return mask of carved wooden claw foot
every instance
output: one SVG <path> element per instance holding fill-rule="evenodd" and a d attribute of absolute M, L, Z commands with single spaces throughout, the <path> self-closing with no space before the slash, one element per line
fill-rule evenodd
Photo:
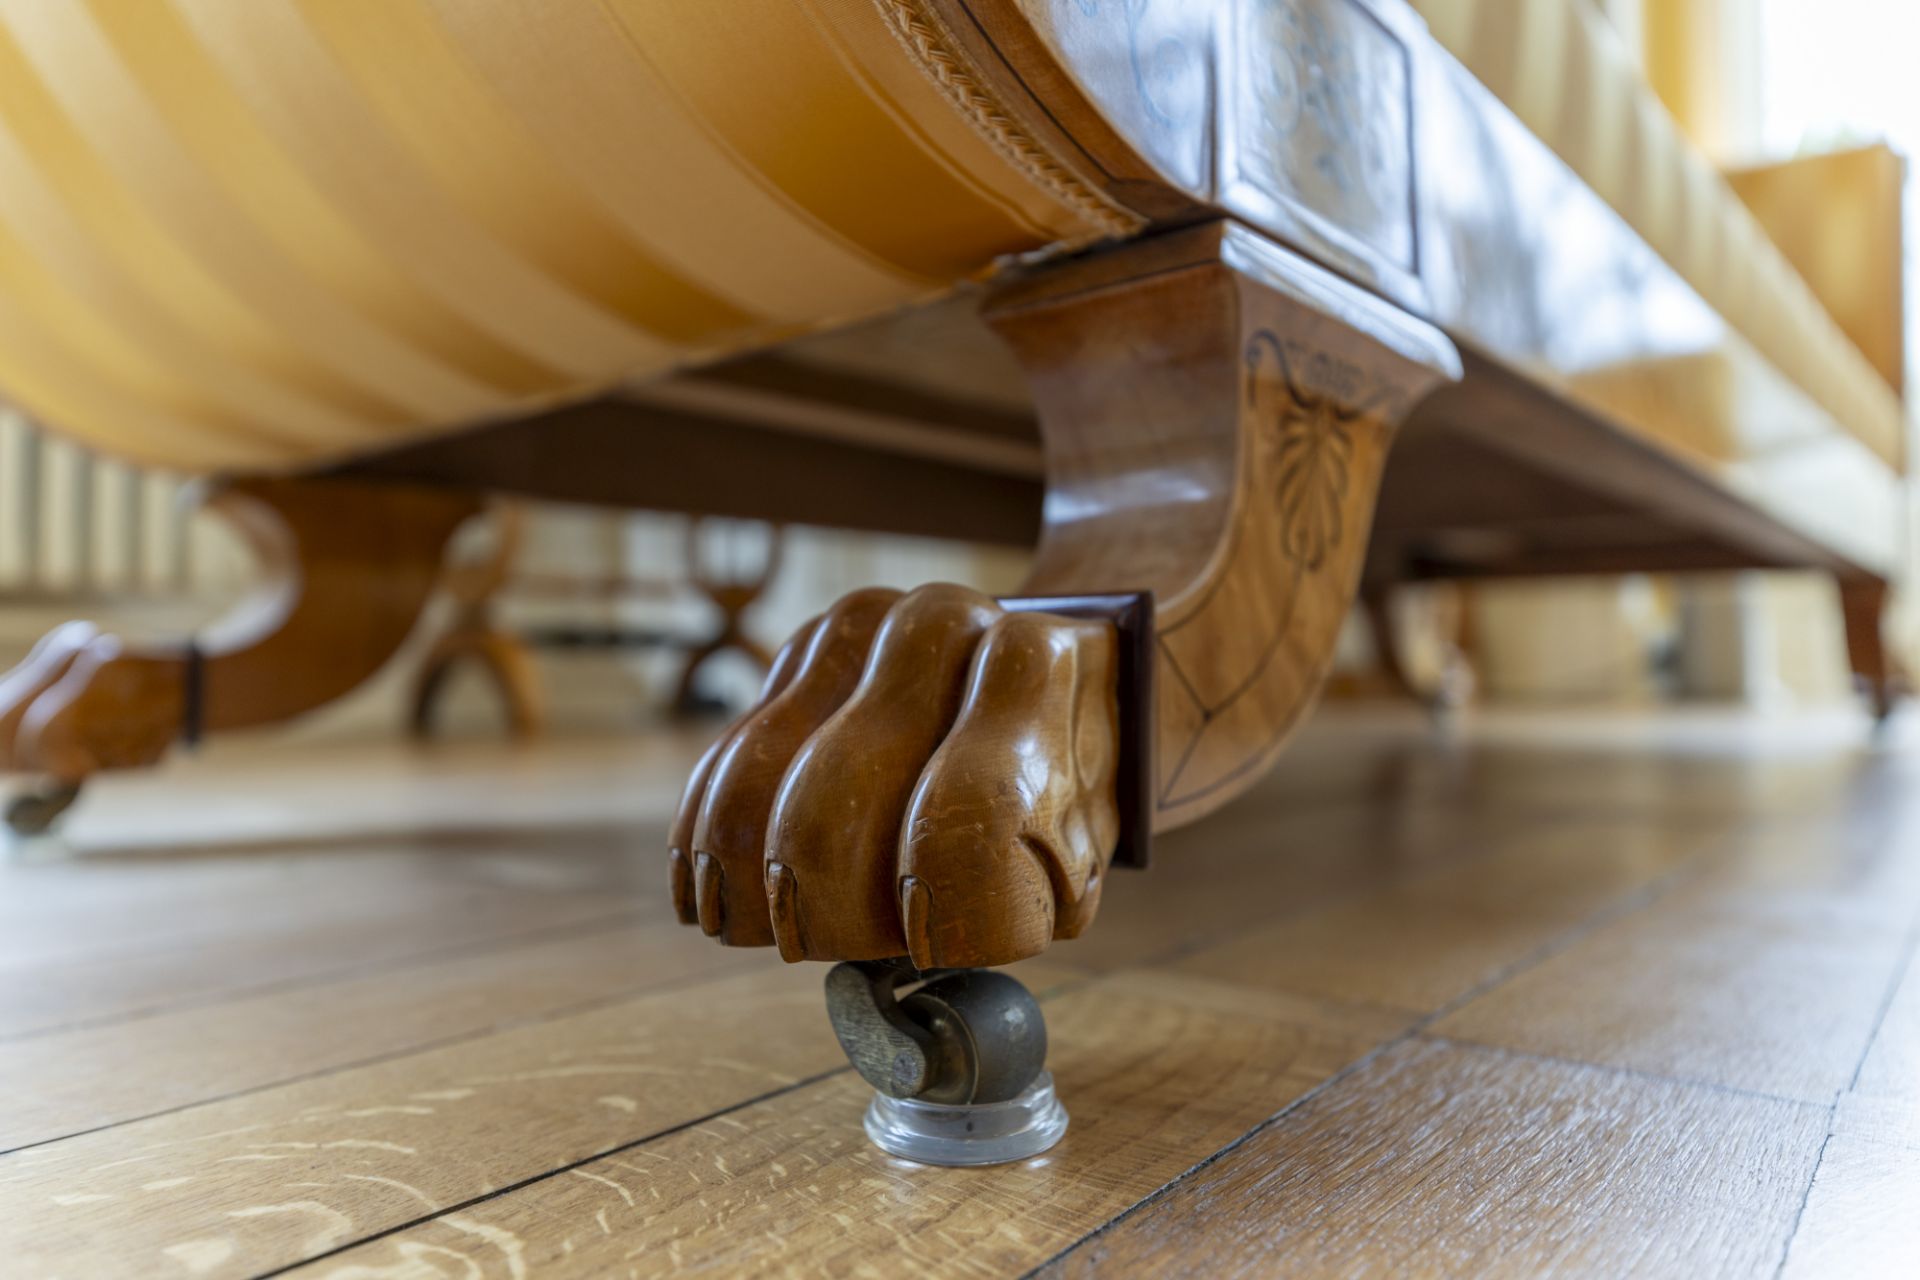
<path fill-rule="evenodd" d="M 180 664 L 130 656 L 118 638 L 102 633 L 85 621 L 61 625 L 42 639 L 20 664 L 0 678 L 0 770 L 37 772 L 43 781 L 13 797 L 5 809 L 5 823 L 17 835 L 43 833 L 78 798 L 83 780 L 101 770 L 154 763 L 180 732 L 185 699 Z"/>
<path fill-rule="evenodd" d="M 785 960 L 874 960 L 907 955 L 918 969 L 1001 965 L 1040 953 L 1052 939 L 1074 937 L 1092 920 L 1121 826 L 1116 796 L 1120 645 L 1114 623 L 1015 610 L 965 586 L 931 585 L 906 594 L 878 589 L 853 592 L 800 630 L 777 656 L 760 700 L 710 748 L 693 773 L 669 837 L 673 892 L 680 918 L 731 945 L 777 945 Z"/>
<path fill-rule="evenodd" d="M 162 658 L 129 655 L 119 638 L 98 632 L 90 623 L 66 623 L 44 637 L 18 666 L 0 678 L 0 769 L 36 771 L 70 786 L 100 770 L 151 764 L 181 733 L 186 701 L 185 657 Z"/>

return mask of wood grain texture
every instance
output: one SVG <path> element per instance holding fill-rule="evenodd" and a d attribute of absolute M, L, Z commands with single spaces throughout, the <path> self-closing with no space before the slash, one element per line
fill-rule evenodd
<path fill-rule="evenodd" d="M 1279 785 L 1255 789 L 1242 812 L 1239 807 L 1157 839 L 1156 864 L 1176 859 L 1178 873 L 1110 876 L 1102 906 L 1103 925 L 1046 953 L 1045 960 L 1097 971 L 1139 966 L 1143 957 L 1168 957 L 1204 953 L 1324 909 L 1353 896 L 1429 869 L 1474 857 L 1513 826 L 1501 815 L 1470 816 L 1427 808 L 1415 814 L 1383 812 L 1377 803 L 1351 802 L 1293 808 L 1290 788 Z"/>
<path fill-rule="evenodd" d="M 1507 971 L 1601 910 L 1625 901 L 1677 868 L 1723 832 L 1723 825 L 1637 819 L 1569 821 L 1544 831 L 1534 825 L 1488 845 L 1484 851 L 1422 874 L 1404 875 L 1198 954 L 1178 968 L 1262 989 L 1279 990 L 1427 1013 Z"/>
<path fill-rule="evenodd" d="M 1415 1040 L 1396 1046 L 1043 1272 L 1050 1277 L 1120 1274 L 1157 1276 L 1388 1275 L 1535 1276 L 1549 1274 L 1753 1276 L 1774 1266 L 1822 1138 L 1818 1107 L 1729 1096 L 1715 1091 L 1439 1042 Z"/>
<path fill-rule="evenodd" d="M 675 833 L 688 832 L 681 863 L 690 868 L 698 922 L 704 932 L 734 946 L 765 946 L 774 942 L 764 856 L 774 800 L 789 768 L 811 734 L 845 702 L 859 684 L 870 648 L 901 593 L 890 589 L 869 589 L 844 596 L 786 646 L 792 661 L 790 676 L 778 657 L 761 699 L 717 742 L 711 765 L 696 765 L 674 824 Z"/>
<path fill-rule="evenodd" d="M 923 969 L 1007 964 L 1039 954 L 1054 938 L 1075 938 L 1093 917 L 1118 837 L 1118 638 L 1113 625 L 1041 612 L 1014 612 L 970 587 L 934 583 L 905 594 L 871 590 L 852 593 L 799 631 L 776 658 L 761 697 L 694 768 L 669 840 L 670 877 L 683 919 L 735 946 L 776 942 L 785 960 L 866 960 L 908 955 Z"/>
<path fill-rule="evenodd" d="M 700 1270 L 737 1275 L 776 1267 L 789 1274 L 1003 1275 L 1058 1250 L 1297 1097 L 1398 1028 L 1402 1020 L 1288 997 L 1252 997 L 1217 983 L 1126 973 L 1049 1002 L 1050 1068 L 1074 1119 L 1066 1138 L 1043 1157 L 992 1171 L 926 1168 L 884 1156 L 865 1142 L 857 1118 L 871 1091 L 851 1076 L 836 1077 L 651 1144 L 632 1155 L 597 1162 L 299 1271 L 314 1277 L 592 1275 Z M 556 1219 L 581 1225 L 563 1235 L 544 1228 Z"/>
<path fill-rule="evenodd" d="M 1913 1212 L 1915 1187 L 1920 1184 L 1920 954 L 1910 958 L 1893 992 L 1882 1023 L 1851 1087 L 1836 1100 L 1825 1146 L 1781 1274 L 1788 1277 L 1901 1275 L 1909 1271 L 1920 1252 L 1920 1215 Z"/>
<path fill-rule="evenodd" d="M 1049 487 L 1047 524 L 1022 596 L 1149 590 L 1156 600 L 1151 823 L 1168 830 L 1211 812 L 1256 782 L 1317 695 L 1364 564 L 1373 501 L 1393 429 L 1422 394 L 1458 371 L 1458 355 L 1437 332 L 1242 228 L 1218 222 L 1033 276 L 996 294 L 985 315 L 1026 368 L 1041 414 Z M 897 599 L 881 591 L 847 596 L 790 647 L 758 704 L 693 772 L 668 857 L 676 891 L 706 932 L 736 946 L 777 941 L 784 959 L 861 960 L 908 954 L 921 967 L 1008 964 L 1082 932 L 1092 920 L 1118 831 L 1114 794 L 1119 669 L 1111 628 L 1039 614 L 1003 615 L 985 595 L 936 584 Z"/>
<path fill-rule="evenodd" d="M 878 1157 L 857 1129 L 864 1093 L 832 1039 L 814 969 L 721 949 L 673 923 L 656 875 L 659 811 L 619 839 L 562 826 L 414 841 L 331 839 L 262 849 L 0 864 L 0 940 L 21 976 L 36 956 L 65 969 L 124 954 L 127 999 L 159 994 L 142 961 L 210 939 L 199 990 L 159 1011 L 95 1020 L 0 1102 L 139 1112 L 166 1096 L 181 1108 L 0 1157 L 0 1271 L 29 1275 L 240 1277 L 291 1266 L 311 1275 L 645 1275 L 694 1268 L 842 1274 L 1022 1274 L 1056 1261 L 1073 1274 L 1623 1274 L 1872 1275 L 1910 1257 L 1915 1059 L 1920 1051 L 1913 951 L 1920 896 L 1907 746 L 1860 752 L 1855 722 L 1477 714 L 1458 738 L 1434 739 L 1412 717 L 1346 714 L 1318 718 L 1278 771 L 1230 810 L 1165 836 L 1152 871 L 1110 878 L 1099 928 L 1019 968 L 1047 1002 L 1055 1072 L 1074 1125 L 1047 1157 L 1001 1170 L 929 1170 Z M 610 743 L 603 757 L 548 742 L 567 773 L 660 804 L 697 742 L 676 751 Z M 418 813 L 506 782 L 451 751 L 413 775 Z M 1424 1019 L 1438 1001 L 1502 1009 L 1516 1048 L 1439 1035 Z M 1704 1062 L 1823 1084 L 1801 1099 L 1660 1072 Z M 274 784 L 266 745 L 238 777 L 291 795 L 324 758 L 297 751 Z M 1593 1036 L 1529 1048 L 1524 1018 L 1555 1034 L 1584 1017 Z M 255 986 L 285 934 L 294 953 L 282 981 Z M 104 963 L 90 970 L 102 1011 L 116 1008 Z M 1625 1034 L 1668 1055 L 1620 1062 Z M 1821 982 L 1836 1014 L 1809 1013 Z M 538 928 L 513 930 L 515 900 Z M 359 767 L 395 768 L 397 748 Z"/>
<path fill-rule="evenodd" d="M 1919 898 L 1920 873 L 1902 840 L 1889 839 L 1882 814 L 1861 820 L 1777 824 L 1753 834 L 1720 863 L 1636 913 L 1599 928 L 1570 947 L 1442 1020 L 1435 1031 L 1464 1040 L 1643 1071 L 1827 1105 L 1849 1082 L 1878 1023 L 1891 971 L 1900 961 Z"/>
<path fill-rule="evenodd" d="M 453 1045 L 206 1105 L 17 1153 L 0 1165 L 0 1254 L 25 1271 L 145 1278 L 183 1268 L 204 1276 L 241 1276 L 269 1270 L 606 1152 L 845 1064 L 820 1007 L 817 973 L 797 968 L 705 983 L 547 1022 L 506 1029 L 477 1044 Z M 114 1230 L 98 1229 L 110 1205 Z"/>
<path fill-rule="evenodd" d="M 569 936 L 519 945 L 497 945 L 474 954 L 380 969 L 376 973 L 279 989 L 0 1045 L 0 1075 L 10 1086 L 0 1101 L 0 1149 L 11 1149 L 483 1033 L 697 977 L 740 972 L 746 958 L 694 945 L 694 938 L 650 926 L 664 921 L 664 904 L 655 901 L 651 908 L 567 930 Z M 73 1063 L 138 1063 L 138 1069 L 108 1075 L 73 1072 Z"/>
<path fill-rule="evenodd" d="M 1616 152 L 1577 131 L 1571 169 L 1429 36 L 1406 5 L 1368 0 L 1297 0 L 1226 8 L 1056 0 L 892 0 L 870 7 L 969 126 L 1042 187 L 1108 197 L 1162 230 L 1222 211 L 1440 326 L 1479 353 L 1435 421 L 1499 459 L 1523 461 L 1519 483 L 1533 496 L 1571 492 L 1609 509 L 1601 520 L 1550 519 L 1488 537 L 1478 496 L 1507 486 L 1451 474 L 1452 521 L 1430 523 L 1383 547 L 1382 572 L 1405 575 L 1706 570 L 1808 564 L 1887 578 L 1899 568 L 1899 404 L 1768 251 L 1716 256 L 1700 247 L 1757 235 L 1711 182 L 1687 205 L 1726 236 L 1693 236 L 1677 202 L 1607 188 L 1636 167 L 1592 161 Z M 977 335 L 922 308 L 784 348 L 831 350 L 924 405 L 902 411 L 800 391 L 793 380 L 731 377 L 768 357 L 751 355 L 724 375 L 704 370 L 354 464 L 374 472 L 606 502 L 1028 542 L 1039 521 L 1038 451 L 1016 432 L 968 429 L 982 406 L 1025 408 L 999 362 L 978 360 Z M 1899 167 L 1881 153 L 1872 198 L 1837 202 L 1818 182 L 1788 180 L 1799 208 L 1871 207 L 1870 234 L 1784 237 L 1816 282 L 1841 277 L 1885 314 L 1896 273 L 1876 269 Z M 1688 169 L 1656 110 L 1608 118 L 1653 174 Z M 1552 85 L 1501 81 L 1511 56 L 1500 55 L 1491 81 L 1539 125 Z M 1574 23 L 1550 27 L 1586 73 L 1614 66 Z M 1601 94 L 1614 109 L 1646 105 L 1624 71 Z M 1823 287 L 1843 326 L 1857 309 Z M 1621 317 L 1597 339 L 1591 315 Z"/>
<path fill-rule="evenodd" d="M 575 929 L 591 929 L 633 914 L 657 887 L 626 858 L 624 834 L 593 830 L 548 833 L 536 851 L 514 836 L 356 841 L 344 860 L 340 850 L 280 849 L 260 856 L 202 857 L 150 853 L 0 864 L 0 1038 L 148 1014 L 227 996 Z"/>
<path fill-rule="evenodd" d="M 1833 494 L 1876 492 L 1872 517 L 1822 521 L 1819 553 L 1842 552 L 1856 567 L 1892 573 L 1897 485 L 1902 449 L 1897 402 L 1823 312 L 1782 279 L 1770 251 L 1742 254 L 1736 266 L 1691 246 L 1675 202 L 1645 198 L 1594 136 L 1634 134 L 1633 150 L 1648 173 L 1678 173 L 1689 166 L 1669 121 L 1584 23 L 1476 23 L 1469 5 L 1428 6 L 1449 18 L 1446 43 L 1485 52 L 1471 73 L 1440 47 L 1411 6 L 1362 0 L 1287 0 L 1224 9 L 1163 3 L 1120 6 L 1089 0 L 941 0 L 937 7 L 969 14 L 1001 59 L 978 58 L 998 79 L 1029 88 L 1112 174 L 1147 158 L 1163 185 L 1281 239 L 1433 322 L 1543 392 L 1537 414 L 1554 435 L 1581 418 L 1611 438 L 1598 449 L 1562 450 L 1561 466 L 1694 480 L 1776 527 L 1736 546 L 1752 556 L 1797 522 L 1776 518 L 1810 499 L 1823 463 L 1856 473 Z M 1785 245 L 1869 351 L 1898 350 L 1898 274 L 1878 265 L 1898 258 L 1898 162 L 1883 151 L 1754 179 L 1787 195 L 1755 206 L 1787 207 Z M 1687 207 L 1723 229 L 1701 245 L 1753 234 L 1743 211 L 1719 192 Z M 1488 408 L 1499 389 L 1470 369 L 1456 421 L 1491 435 Z M 1512 72 L 1542 62 L 1527 33 L 1584 70 L 1555 81 Z M 1791 448 L 1766 443 L 1767 426 L 1789 413 L 1805 424 Z M 1596 307 L 1623 318 L 1601 342 L 1589 323 Z M 1737 524 L 1701 504 L 1687 526 Z M 1662 322 L 1691 316 L 1684 344 Z M 1509 454 L 1540 449 L 1540 440 L 1512 439 Z M 1643 482 L 1637 507 L 1646 510 L 1657 484 Z M 1585 489 L 1613 488 L 1611 477 L 1591 475 Z"/>
<path fill-rule="evenodd" d="M 1215 222 L 1041 274 L 998 293 L 984 314 L 1028 372 L 1048 459 L 1047 521 L 1024 595 L 1149 589 L 1156 601 L 1155 828 L 1171 829 L 1216 810 L 1258 780 L 1315 697 L 1358 584 L 1375 497 L 1393 430 L 1424 394 L 1459 373 L 1458 355 L 1439 332 L 1235 224 Z"/>

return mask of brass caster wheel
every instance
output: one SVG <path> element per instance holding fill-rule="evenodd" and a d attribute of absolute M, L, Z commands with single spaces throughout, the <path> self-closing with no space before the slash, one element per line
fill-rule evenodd
<path fill-rule="evenodd" d="M 1004 974 L 982 969 L 959 969 L 917 973 L 905 959 L 837 964 L 826 979 L 828 1015 L 849 1061 L 877 1092 L 865 1116 L 866 1132 L 887 1153 L 921 1163 L 952 1166 L 1008 1163 L 1040 1154 L 1058 1142 L 1069 1122 L 1044 1068 L 1047 1042 L 1040 1004 L 1020 982 Z M 902 998 L 897 989 L 913 981 L 924 984 Z"/>

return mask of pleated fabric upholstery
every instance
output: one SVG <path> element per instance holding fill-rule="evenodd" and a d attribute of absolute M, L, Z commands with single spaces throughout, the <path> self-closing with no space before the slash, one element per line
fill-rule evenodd
<path fill-rule="evenodd" d="M 0 0 L 0 392 L 50 427 L 123 457 L 191 470 L 294 468 L 578 395 L 682 361 L 903 304 L 987 268 L 998 256 L 1130 230 L 1136 221 L 1036 150 L 944 56 L 939 36 L 900 0 Z"/>
<path fill-rule="evenodd" d="M 1587 0 L 1412 0 L 1436 38 L 1574 170 L 1739 333 L 1846 429 L 1896 469 L 1905 469 L 1906 422 L 1900 399 L 1825 310 L 1708 159 L 1690 144 L 1641 77 L 1627 49 Z"/>

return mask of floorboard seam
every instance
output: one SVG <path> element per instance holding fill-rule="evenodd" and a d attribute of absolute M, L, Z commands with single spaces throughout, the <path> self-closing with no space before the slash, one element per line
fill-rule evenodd
<path fill-rule="evenodd" d="M 694 975 L 659 984 L 636 987 L 622 992 L 556 1007 L 539 1014 L 504 1022 L 307 1072 L 49 1138 L 0 1149 L 0 1159 L 31 1150 L 235 1099 L 437 1050 L 511 1031 L 668 993 L 687 987 L 736 979 L 748 971 L 744 966 L 738 971 Z"/>
<path fill-rule="evenodd" d="M 1784 1275 L 1834 1133 L 1834 1126 L 1842 1102 L 1856 1090 L 1866 1062 L 1878 1040 L 1893 1002 L 1920 949 L 1920 913 L 1917 913 L 1910 926 L 1879 1007 L 1871 1034 L 1867 1037 L 1847 1085 L 1836 1093 L 1827 1110 L 1826 1131 L 1784 1241 L 1779 1261 L 1774 1271 L 1774 1280 L 1780 1280 Z"/>
<path fill-rule="evenodd" d="M 1653 903 L 1677 885 L 1702 874 L 1719 858 L 1730 856 L 1738 849 L 1738 837 L 1752 828 L 1744 823 L 1735 831 L 1722 830 L 1704 840 L 1702 846 L 1667 872 L 1621 898 L 1603 906 L 1531 952 L 1499 970 L 1412 1023 L 1408 1027 L 1336 1071 L 1225 1146 L 1217 1150 L 1024 1273 L 1019 1280 L 1034 1280 L 1049 1268 L 1173 1193 L 1176 1189 L 1390 1051 L 1423 1035 L 1435 1023 L 1522 973 L 1556 956 L 1599 929 Z"/>
<path fill-rule="evenodd" d="M 851 1065 L 836 1067 L 750 1097 L 568 1163 L 391 1226 L 293 1262 L 253 1275 L 251 1280 L 267 1280 L 322 1261 L 518 1191 L 535 1184 L 693 1128 L 697 1126 L 851 1072 Z"/>
<path fill-rule="evenodd" d="M 23 864 L 27 869 L 109 869 L 114 862 L 136 860 L 156 865 L 168 859 L 179 858 L 209 863 L 235 859 L 257 862 L 287 854 L 305 858 L 341 856 L 370 840 L 415 842 L 429 850 L 445 850 L 450 835 L 457 843 L 464 837 L 480 835 L 494 840 L 503 833 L 497 827 L 474 832 L 430 824 L 426 829 L 410 828 L 388 832 L 365 831 L 345 832 L 316 841 L 266 838 L 230 843 L 191 842 L 173 846 L 69 846 L 50 856 L 38 857 Z M 31 952 L 0 960 L 0 973 L 82 962 L 125 960 L 137 964 L 147 957 L 171 955 L 201 949 L 206 940 L 191 933 L 154 939 L 102 952 L 96 948 Z M 586 828 L 592 835 L 630 845 L 638 836 L 623 826 Z M 246 888 L 249 893 L 269 887 L 256 882 Z M 288 923 L 321 924 L 334 923 L 324 919 Z M 11 865 L 0 861 L 0 871 L 11 871 Z M 262 894 L 263 900 L 271 900 L 275 895 Z M 570 852 L 560 856 L 581 856 Z"/>
<path fill-rule="evenodd" d="M 160 1016 L 310 988 L 440 963 L 499 950 L 504 951 L 577 936 L 593 936 L 645 921 L 646 912 L 632 909 L 615 914 L 588 916 L 576 921 L 562 922 L 520 932 L 450 944 L 416 953 L 307 973 L 252 986 L 230 988 L 185 999 L 16 1032 L 0 1033 L 0 1045 L 24 1043 L 42 1037 L 139 1022 Z"/>
<path fill-rule="evenodd" d="M 1183 940 L 1149 957 L 1104 970 L 1111 973 L 1131 969 L 1165 967 L 1297 921 L 1314 912 L 1360 900 L 1384 887 L 1382 881 L 1370 880 L 1329 890 L 1323 897 L 1308 897 L 1260 920 L 1219 933 Z M 1395 885 L 1416 884 L 1429 877 L 1435 878 L 1498 855 L 1500 841 L 1519 836 L 1542 821 L 1580 821 L 1600 818 L 1600 811 L 1566 813 L 1557 812 L 1523 817 L 1512 830 L 1498 829 L 1484 833 L 1485 846 L 1473 852 L 1444 856 L 1403 880 L 1395 879 Z M 1408 1008 L 1332 996 L 1310 990 L 1275 987 L 1274 991 L 1320 999 L 1336 999 L 1342 1004 L 1398 1014 L 1410 1013 Z M 1702 836 L 1705 846 L 1726 837 L 1724 821 L 1711 833 Z"/>
<path fill-rule="evenodd" d="M 1426 1031 L 1434 1022 L 1575 943 L 1592 931 L 1653 901 L 1675 884 L 1709 866 L 1740 833 L 1721 823 L 1715 831 L 1702 833 L 1700 845 L 1667 872 L 1578 920 L 1547 942 L 1494 973 L 1340 1069 L 1230 1143 L 1166 1183 L 1035 1268 L 1044 1269 L 1146 1207 L 1389 1050 Z M 262 1276 L 276 1276 L 370 1242 L 381 1239 L 674 1134 L 704 1122 L 846 1074 L 849 1068 L 839 1067 L 738 1102 L 478 1196 L 266 1272 Z M 698 976 L 555 1009 L 536 1016 L 395 1051 L 82 1131 L 92 1133 L 332 1074 L 480 1039 L 510 1028 L 541 1023 L 682 988 L 739 976 L 728 973 Z M 1123 969 L 1084 972 L 1048 986 L 1047 999 L 1107 980 L 1134 968 L 1165 966 L 1184 956 L 1274 927 L 1274 916 L 1221 935 L 1179 942 L 1150 957 L 1132 961 Z M 1301 903 L 1291 917 L 1379 888 L 1365 883 Z M 1471 864 L 1480 854 L 1448 859 L 1430 869 L 1436 874 L 1448 867 Z M 20 1151 L 83 1135 L 78 1133 L 13 1148 Z M 442 950 L 493 949 L 496 941 Z M 1532 815 L 1517 830 L 1500 833 L 1509 839 L 1537 821 Z M 367 965 L 370 971 L 406 966 L 402 965 Z M 437 957 L 424 952 L 418 963 L 430 963 Z"/>
<path fill-rule="evenodd" d="M 634 1150 L 716 1118 L 844 1076 L 854 1068 L 850 1064 L 820 1072 L 789 1085 L 730 1104 L 597 1153 L 522 1178 L 509 1185 L 333 1247 L 327 1251 L 259 1274 L 253 1280 L 269 1279 L 409 1229 L 566 1174 L 606 1158 Z M 1080 989 L 1114 980 L 1117 974 L 1086 973 L 1063 978 L 1037 992 L 1037 998 L 1046 1002 Z"/>
<path fill-rule="evenodd" d="M 1516 1058 L 1697 1090 L 1747 1100 L 1821 1110 L 1828 1109 L 1828 1103 L 1693 1077 L 1676 1076 L 1649 1069 L 1613 1063 L 1596 1062 L 1547 1052 L 1524 1049 L 1435 1032 L 1419 1032 L 1418 1037 L 1429 1042 Z"/>

